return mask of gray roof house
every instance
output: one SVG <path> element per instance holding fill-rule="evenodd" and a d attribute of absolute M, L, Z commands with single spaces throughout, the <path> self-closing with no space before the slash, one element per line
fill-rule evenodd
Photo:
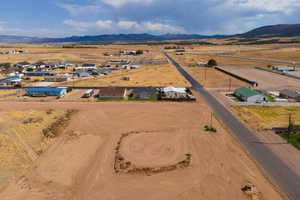
<path fill-rule="evenodd" d="M 294 101 L 300 102 L 300 93 L 294 90 L 285 89 L 280 91 L 280 95 L 279 96 L 283 98 L 295 100 Z"/>

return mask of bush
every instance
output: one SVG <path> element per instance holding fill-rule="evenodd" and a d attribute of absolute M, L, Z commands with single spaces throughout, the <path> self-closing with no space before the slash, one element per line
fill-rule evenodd
<path fill-rule="evenodd" d="M 211 126 L 205 125 L 204 127 L 205 131 L 210 132 L 217 132 L 216 128 L 215 128 Z"/>
<path fill-rule="evenodd" d="M 212 59 L 210 59 L 207 64 L 209 67 L 217 66 L 218 65 L 216 60 Z"/>

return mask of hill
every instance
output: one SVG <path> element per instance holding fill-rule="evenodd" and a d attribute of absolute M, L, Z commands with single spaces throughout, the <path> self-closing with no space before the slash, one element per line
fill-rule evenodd
<path fill-rule="evenodd" d="M 236 35 L 234 36 L 241 37 L 249 38 L 258 37 L 287 37 L 300 36 L 300 24 L 281 24 L 277 25 L 273 25 L 260 27 L 245 33 Z"/>

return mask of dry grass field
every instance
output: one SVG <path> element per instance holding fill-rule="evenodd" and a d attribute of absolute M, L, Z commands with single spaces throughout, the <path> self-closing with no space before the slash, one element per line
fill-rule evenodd
<path fill-rule="evenodd" d="M 199 97 L 196 103 L 144 103 L 140 102 L 72 103 L 36 103 L 32 104 L 24 103 L 0 103 L 0 109 L 11 113 L 17 110 L 25 110 L 29 108 L 36 110 L 45 110 L 52 106 L 58 109 L 77 109 L 78 113 L 72 118 L 68 126 L 57 140 L 32 166 L 29 171 L 20 177 L 16 177 L 1 193 L 1 199 L 27 200 L 68 199 L 84 200 L 95 199 L 119 199 L 144 200 L 161 199 L 188 200 L 204 199 L 208 200 L 223 199 L 238 199 L 242 200 L 255 199 L 283 199 L 280 193 L 266 178 L 233 137 L 214 119 L 212 124 L 217 130 L 216 134 L 204 131 L 204 126 L 210 122 L 210 111 L 206 103 Z M 189 154 L 192 158 L 186 167 L 150 175 L 142 172 L 119 174 L 114 169 L 116 147 L 121 137 L 130 133 L 136 133 L 124 141 L 119 149 L 123 157 L 131 163 L 149 169 L 166 166 L 173 164 L 183 159 L 185 154 Z M 255 185 L 255 192 L 247 195 L 241 191 L 241 187 L 249 182 Z"/>
<path fill-rule="evenodd" d="M 168 64 L 163 65 L 141 65 L 140 68 L 132 70 L 121 70 L 115 71 L 109 75 L 98 77 L 90 78 L 72 83 L 71 82 L 66 84 L 64 83 L 58 85 L 67 86 L 106 86 L 191 86 L 180 74 L 176 69 L 176 68 Z M 124 77 L 129 77 L 131 80 L 123 80 Z"/>
<path fill-rule="evenodd" d="M 259 106 L 239 106 L 235 107 L 232 107 L 232 109 L 237 115 L 240 118 L 248 125 L 253 129 L 258 131 L 271 129 L 274 127 L 287 127 L 288 125 L 288 118 L 289 113 L 292 113 L 292 117 L 295 124 L 299 124 L 300 122 L 300 107 L 275 107 L 263 106 L 265 107 Z"/>
<path fill-rule="evenodd" d="M 160 52 L 160 48 L 155 46 L 141 45 L 103 45 L 85 46 L 85 48 L 60 48 L 56 46 L 38 45 L 26 45 L 21 48 L 28 51 L 28 52 L 24 54 L 8 55 L 0 55 L 0 63 L 5 62 L 15 63 L 25 61 L 31 62 L 31 63 L 39 61 L 52 62 L 64 61 L 69 61 L 75 63 L 91 62 L 92 63 L 101 64 L 108 60 L 115 59 L 143 59 L 148 58 L 157 59 L 161 58 Z M 144 54 L 139 56 L 124 56 L 120 57 L 108 56 L 104 56 L 103 53 L 117 53 L 121 50 L 136 50 L 140 49 L 144 51 Z M 0 51 L 15 48 L 20 49 L 12 46 L 11 48 L 0 48 Z M 93 48 L 87 48 L 91 46 Z"/>
<path fill-rule="evenodd" d="M 15 97 L 20 97 L 24 95 L 25 91 L 21 89 L 9 89 L 5 90 L 1 89 L 0 92 L 0 101 L 5 101 L 14 100 L 17 98 Z"/>
<path fill-rule="evenodd" d="M 43 135 L 43 130 L 52 124 L 60 117 L 64 115 L 66 111 L 60 110 L 50 110 L 50 109 L 41 111 L 39 110 L 14 110 L 8 111 L 5 109 L 1 108 L 0 113 L 0 191 L 7 185 L 7 181 L 13 177 L 21 175 L 25 170 L 29 168 L 34 161 L 45 151 L 53 139 L 48 138 Z"/>

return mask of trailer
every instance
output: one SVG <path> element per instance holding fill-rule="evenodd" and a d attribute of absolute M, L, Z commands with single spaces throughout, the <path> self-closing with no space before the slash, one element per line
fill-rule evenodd
<path fill-rule="evenodd" d="M 95 92 L 94 89 L 89 89 L 91 90 L 87 90 L 83 95 L 82 98 L 89 98 L 93 96 Z"/>

